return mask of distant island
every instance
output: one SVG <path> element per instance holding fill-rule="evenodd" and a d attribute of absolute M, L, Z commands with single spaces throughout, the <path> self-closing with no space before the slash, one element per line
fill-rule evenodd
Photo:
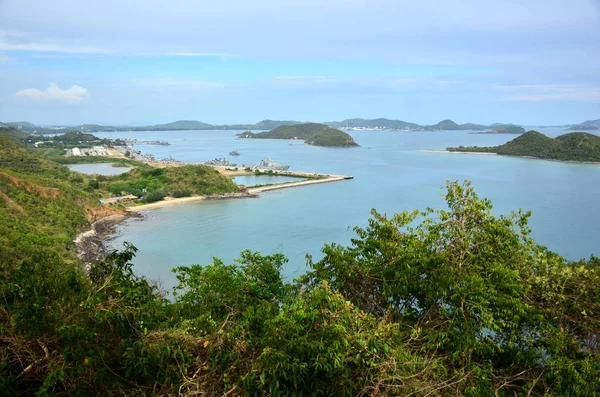
<path fill-rule="evenodd" d="M 523 134 L 526 132 L 524 128 L 517 126 L 505 126 L 507 127 L 496 128 L 490 131 L 474 132 L 470 134 Z"/>
<path fill-rule="evenodd" d="M 562 135 L 555 138 L 551 138 L 543 134 L 536 131 L 528 131 L 528 132 L 500 146 L 488 147 L 448 147 L 447 151 L 454 152 L 493 153 L 501 155 L 528 157 L 551 160 L 583 162 L 600 162 L 600 136 L 582 132 L 575 132 Z"/>
<path fill-rule="evenodd" d="M 14 122 L 0 122 L 0 127 L 13 127 L 30 133 L 43 134 L 53 134 L 71 131 L 93 132 L 110 131 L 182 131 L 205 130 L 271 130 L 283 126 L 289 126 L 303 124 L 307 124 L 308 122 L 289 120 L 274 120 L 266 119 L 257 123 L 249 124 L 214 125 L 194 120 L 181 120 L 163 124 L 147 125 L 143 126 L 84 124 L 76 126 L 71 125 L 41 126 L 26 121 Z M 331 128 L 354 130 L 419 131 L 434 131 L 445 130 L 468 131 L 488 130 L 516 126 L 512 124 L 495 123 L 490 125 L 486 125 L 470 123 L 458 124 L 451 120 L 445 120 L 433 125 L 421 125 L 400 120 L 392 120 L 383 118 L 373 119 L 365 119 L 356 118 L 340 121 L 324 122 L 323 124 Z"/>
<path fill-rule="evenodd" d="M 207 130 L 250 130 L 255 131 L 270 130 L 283 126 L 289 126 L 310 123 L 306 121 L 286 120 L 276 120 L 266 119 L 257 123 L 216 125 L 194 120 L 180 120 L 164 124 L 146 125 L 107 125 L 93 124 L 67 125 L 54 125 L 40 126 L 27 121 L 7 122 L 0 122 L 0 127 L 13 127 L 30 133 L 43 134 L 53 134 L 71 131 L 91 132 L 112 131 L 184 131 Z M 516 131 L 523 126 L 509 123 L 495 123 L 488 125 L 473 123 L 467 123 L 459 124 L 450 119 L 446 119 L 431 125 L 425 125 L 399 120 L 382 118 L 372 119 L 353 118 L 340 121 L 331 121 L 321 123 L 331 128 L 351 130 L 417 131 L 476 131 L 484 133 L 525 133 Z M 589 120 L 579 124 L 559 126 L 557 127 L 577 131 L 586 130 L 600 130 L 600 119 L 598 120 Z"/>
<path fill-rule="evenodd" d="M 258 133 L 254 133 L 247 131 L 237 135 L 243 138 L 256 139 L 297 139 L 304 140 L 306 144 L 315 146 L 334 147 L 354 147 L 359 146 L 350 135 L 340 130 L 331 128 L 324 124 L 312 123 L 302 123 L 304 124 L 288 125 L 278 127 L 270 131 Z"/>
<path fill-rule="evenodd" d="M 567 129 L 570 130 L 600 130 L 600 119 L 596 119 L 598 120 L 588 120 L 582 123 L 573 126 Z"/>

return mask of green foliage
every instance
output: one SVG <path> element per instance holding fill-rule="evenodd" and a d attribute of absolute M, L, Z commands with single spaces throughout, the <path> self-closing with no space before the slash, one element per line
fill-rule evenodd
<path fill-rule="evenodd" d="M 145 194 L 144 199 L 145 202 L 150 203 L 160 201 L 164 199 L 165 197 L 165 193 L 161 191 L 152 191 Z"/>
<path fill-rule="evenodd" d="M 210 167 L 202 165 L 188 165 L 179 167 L 157 168 L 138 163 L 135 169 L 123 174 L 108 177 L 104 177 L 100 184 L 101 189 L 116 194 L 131 194 L 148 197 L 150 193 L 160 191 L 164 196 L 183 197 L 194 195 L 211 195 L 236 192 L 238 187 L 228 178 L 222 175 L 216 170 Z M 143 189 L 147 189 L 147 193 L 143 193 Z"/>
<path fill-rule="evenodd" d="M 278 127 L 270 131 L 257 134 L 249 133 L 244 133 L 243 136 L 247 136 L 251 138 L 274 139 L 302 139 L 308 144 L 317 146 L 340 147 L 353 147 L 358 146 L 354 141 L 352 137 L 343 131 L 331 128 L 324 124 L 310 123 L 293 125 L 286 125 Z"/>
<path fill-rule="evenodd" d="M 587 161 L 600 162 L 600 137 L 596 135 L 580 132 L 565 134 L 553 139 L 535 131 L 530 131 L 502 145 L 495 147 L 468 147 L 448 148 L 449 151 L 482 152 L 486 152 L 495 153 L 503 155 L 524 156 L 545 159 L 569 161 Z"/>
<path fill-rule="evenodd" d="M 16 128 L 8 127 L 0 127 L 0 135 L 18 140 L 29 137 L 30 135 L 26 132 Z"/>
<path fill-rule="evenodd" d="M 192 194 L 191 190 L 187 189 L 177 189 L 179 190 L 174 190 L 172 193 L 172 197 L 177 198 L 188 197 L 192 195 Z"/>
<path fill-rule="evenodd" d="M 131 261 L 137 249 L 130 245 L 85 269 L 69 247 L 75 234 L 88 224 L 95 199 L 83 189 L 153 186 L 149 194 L 206 182 L 219 187 L 222 179 L 207 167 L 178 167 L 163 169 L 142 166 L 124 176 L 87 178 L 21 149 L 8 139 L 0 137 L 0 386 L 0 395 L 342 395 L 471 395 L 551 395 L 596 396 L 600 371 L 600 258 L 570 263 L 530 239 L 526 212 L 494 217 L 490 201 L 478 197 L 469 184 L 448 183 L 446 196 L 447 209 L 405 212 L 388 217 L 374 211 L 367 228 L 358 228 L 350 246 L 326 245 L 322 261 L 309 261 L 310 271 L 296 283 L 285 280 L 281 273 L 287 261 L 281 253 L 267 256 L 245 250 L 233 265 L 215 259 L 212 264 L 177 267 L 174 271 L 179 282 L 172 300 L 165 299 L 156 286 L 134 273 Z"/>

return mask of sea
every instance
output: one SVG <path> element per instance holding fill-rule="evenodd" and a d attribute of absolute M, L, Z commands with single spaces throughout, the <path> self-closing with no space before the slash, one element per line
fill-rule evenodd
<path fill-rule="evenodd" d="M 148 131 L 95 133 L 98 137 L 169 141 L 170 146 L 136 145 L 134 149 L 154 155 L 158 159 L 173 157 L 184 162 L 197 163 L 223 156 L 238 164 L 256 164 L 267 156 L 281 163 L 290 164 L 290 170 L 348 175 L 355 179 L 265 192 L 258 198 L 206 201 L 173 205 L 146 211 L 142 219 L 131 219 L 119 225 L 108 245 L 118 250 L 128 241 L 139 249 L 133 262 L 137 273 L 155 281 L 168 293 L 177 282 L 171 268 L 194 264 L 209 265 L 215 257 L 232 264 L 246 248 L 263 254 L 284 253 L 288 259 L 283 272 L 289 281 L 307 272 L 307 256 L 316 261 L 321 258 L 323 245 L 333 243 L 348 245 L 356 235 L 353 228 L 367 226 L 372 208 L 389 216 L 405 210 L 445 207 L 444 194 L 446 181 L 471 181 L 479 196 L 490 199 L 494 206 L 493 212 L 498 215 L 521 209 L 532 212 L 529 224 L 536 241 L 572 261 L 600 255 L 600 165 L 571 163 L 491 155 L 456 154 L 422 151 L 429 149 L 444 149 L 450 146 L 489 146 L 502 144 L 517 136 L 473 134 L 463 131 L 348 131 L 360 146 L 356 148 L 327 148 L 305 145 L 298 141 L 237 139 L 237 131 Z M 566 132 L 557 128 L 535 128 L 553 138 Z M 228 156 L 231 150 L 239 151 L 241 156 Z"/>

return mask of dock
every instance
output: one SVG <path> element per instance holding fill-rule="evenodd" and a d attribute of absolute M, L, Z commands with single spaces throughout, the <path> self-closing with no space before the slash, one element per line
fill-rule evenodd
<path fill-rule="evenodd" d="M 248 192 L 252 194 L 256 194 L 268 191 L 289 188 L 298 187 L 308 185 L 341 181 L 353 179 L 352 176 L 337 175 L 327 174 L 316 174 L 324 178 L 318 179 L 309 179 L 296 182 L 292 182 L 262 186 L 255 188 L 248 188 Z M 291 173 L 287 172 L 285 173 L 289 175 Z"/>

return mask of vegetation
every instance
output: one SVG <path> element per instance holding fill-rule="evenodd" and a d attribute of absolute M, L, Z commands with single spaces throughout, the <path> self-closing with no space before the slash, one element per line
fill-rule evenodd
<path fill-rule="evenodd" d="M 588 396 L 597 394 L 600 369 L 600 259 L 594 258 L 570 263 L 531 240 L 527 224 L 528 212 L 494 217 L 489 200 L 480 199 L 468 184 L 448 183 L 446 196 L 447 211 L 402 212 L 389 218 L 374 211 L 367 228 L 358 228 L 350 246 L 325 245 L 322 261 L 308 261 L 310 271 L 298 281 L 285 280 L 280 273 L 287 260 L 280 254 L 264 256 L 247 250 L 231 265 L 215 259 L 213 264 L 184 266 L 173 269 L 179 281 L 172 300 L 166 299 L 155 286 L 135 274 L 130 263 L 137 249 L 128 245 L 85 271 L 69 247 L 72 237 L 108 209 L 96 205 L 92 190 L 117 181 L 161 182 L 155 191 L 159 193 L 208 173 L 204 168 L 175 167 L 167 169 L 138 168 L 126 178 L 87 179 L 20 148 L 8 138 L 0 139 L 0 395 L 340 395 L 555 395 Z"/>
<path fill-rule="evenodd" d="M 308 144 L 316 146 L 339 147 L 354 147 L 358 146 L 350 135 L 342 131 L 331 128 L 323 124 L 311 123 L 306 123 L 302 124 L 281 126 L 270 131 L 254 134 L 248 131 L 241 134 L 242 137 L 247 138 L 270 139 L 302 139 Z"/>
<path fill-rule="evenodd" d="M 579 130 L 599 130 L 600 128 L 600 119 L 596 119 L 598 120 L 588 120 L 580 124 L 573 126 L 567 129 L 576 131 Z"/>
<path fill-rule="evenodd" d="M 524 128 L 518 126 L 510 125 L 509 126 L 505 126 L 496 128 L 490 131 L 477 132 L 474 134 L 523 134 L 526 132 Z"/>
<path fill-rule="evenodd" d="M 238 192 L 237 186 L 228 178 L 222 175 L 216 170 L 210 167 L 202 165 L 189 165 L 178 167 L 156 168 L 138 162 L 136 168 L 126 173 L 113 176 L 98 176 L 100 190 L 108 192 L 113 195 L 129 194 L 148 197 L 148 193 L 159 192 L 163 195 L 160 199 L 166 196 L 185 195 L 180 197 L 195 195 L 211 195 Z"/>
<path fill-rule="evenodd" d="M 0 135 L 18 140 L 26 138 L 30 137 L 28 133 L 19 129 L 10 127 L 0 127 Z"/>
<path fill-rule="evenodd" d="M 502 145 L 495 147 L 464 147 L 448 148 L 449 151 L 480 152 L 487 152 L 505 155 L 535 157 L 536 158 L 566 161 L 593 162 L 600 162 L 600 136 L 581 132 L 570 133 L 562 135 L 556 138 L 551 138 L 535 131 L 530 131 Z"/>

